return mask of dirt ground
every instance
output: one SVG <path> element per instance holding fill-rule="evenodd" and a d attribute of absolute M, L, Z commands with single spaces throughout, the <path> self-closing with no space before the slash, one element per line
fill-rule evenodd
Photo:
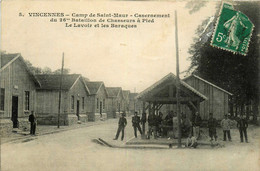
<path fill-rule="evenodd" d="M 196 149 L 178 149 L 174 148 L 156 149 L 136 149 L 114 148 L 105 147 L 93 142 L 93 139 L 99 137 L 109 140 L 116 145 L 123 145 L 128 141 L 133 138 L 133 129 L 129 123 L 126 128 L 124 141 L 117 140 L 113 140 L 117 127 L 117 119 L 104 124 L 70 130 L 58 133 L 32 137 L 30 136 L 20 141 L 6 143 L 1 145 L 1 170 L 4 171 L 54 171 L 115 171 L 168 171 L 194 171 L 198 170 L 223 171 L 231 170 L 246 171 L 253 171 L 260 170 L 260 128 L 251 126 L 248 130 L 249 139 L 249 143 L 240 143 L 238 130 L 234 129 L 231 131 L 232 137 L 232 142 L 224 142 L 221 139 L 223 135 L 220 129 L 218 133 L 221 142 L 225 146 L 222 148 L 200 148 L 200 146 Z"/>

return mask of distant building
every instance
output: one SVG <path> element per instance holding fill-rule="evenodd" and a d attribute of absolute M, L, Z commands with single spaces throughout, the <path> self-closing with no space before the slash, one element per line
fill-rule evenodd
<path fill-rule="evenodd" d="M 124 106 L 123 102 L 124 98 L 123 96 L 122 89 L 121 87 L 108 87 L 106 88 L 108 95 L 107 112 L 107 117 L 110 118 L 114 118 L 118 117 L 121 112 L 123 112 Z"/>
<path fill-rule="evenodd" d="M 128 90 L 123 90 L 122 93 L 123 91 L 124 101 L 123 99 L 124 106 L 123 111 L 126 112 L 127 117 L 129 114 L 129 108 L 130 98 L 129 100 L 130 91 Z"/>
<path fill-rule="evenodd" d="M 143 109 L 143 105 L 142 102 L 137 99 L 136 98 L 138 94 L 139 93 L 130 93 L 129 98 L 129 108 L 130 114 L 134 114 L 134 112 L 139 112 L 137 113 L 141 114 Z"/>
<path fill-rule="evenodd" d="M 88 117 L 87 114 L 87 104 L 88 96 L 90 93 L 82 77 L 78 74 L 72 74 L 70 75 L 63 75 L 62 84 L 61 102 L 60 121 L 60 125 L 70 125 L 78 122 L 79 121 L 86 122 Z M 37 103 L 36 112 L 39 124 L 50 125 L 57 125 L 58 121 L 59 92 L 60 82 L 60 75 L 36 75 L 36 76 L 40 83 L 42 87 L 37 88 Z"/>
<path fill-rule="evenodd" d="M 100 118 L 105 119 L 107 118 L 106 108 L 107 104 L 107 99 L 108 95 L 104 82 L 98 82 L 86 81 L 86 85 L 88 88 L 90 92 L 90 96 L 88 98 L 87 107 L 88 119 L 89 121 L 93 121 L 100 120 Z"/>
<path fill-rule="evenodd" d="M 192 75 L 188 77 L 183 79 L 183 81 L 184 81 L 198 91 L 204 95 L 209 99 L 200 103 L 200 114 L 203 120 L 204 119 L 208 119 L 208 115 L 209 113 L 213 113 L 215 118 L 220 120 L 224 118 L 224 115 L 229 113 L 230 112 L 230 108 L 229 101 L 232 94 L 229 92 L 202 78 L 196 75 Z"/>
<path fill-rule="evenodd" d="M 21 129 L 29 127 L 28 117 L 31 111 L 35 111 L 36 107 L 36 87 L 39 87 L 40 85 L 35 76 L 31 73 L 24 60 L 21 54 L 6 54 L 2 53 L 0 57 L 0 67 L 1 65 L 0 72 L 0 106 L 1 128 L 1 135 L 5 133 L 11 132 L 13 128 L 19 128 Z"/>

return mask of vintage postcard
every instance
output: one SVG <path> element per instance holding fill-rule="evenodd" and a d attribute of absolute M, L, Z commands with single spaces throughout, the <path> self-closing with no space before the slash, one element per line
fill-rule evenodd
<path fill-rule="evenodd" d="M 260 76 L 259 71 L 260 17 L 259 13 L 260 1 L 105 1 L 69 0 L 63 1 L 41 0 L 37 1 L 21 0 L 1 0 L 0 99 L 0 111 L 1 157 L 0 170 L 5 171 L 170 171 L 199 171 L 260 170 L 260 164 L 260 102 Z"/>

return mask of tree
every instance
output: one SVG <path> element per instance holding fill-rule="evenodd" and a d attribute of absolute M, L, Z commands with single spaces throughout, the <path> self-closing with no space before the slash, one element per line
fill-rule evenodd
<path fill-rule="evenodd" d="M 61 74 L 61 69 L 56 69 L 58 70 L 53 71 L 48 67 L 46 67 L 42 68 L 33 66 L 30 61 L 26 60 L 25 61 L 25 62 L 29 69 L 33 74 L 52 74 L 56 75 Z M 66 68 L 64 68 L 63 73 L 64 74 L 68 74 L 70 73 L 70 69 Z"/>
<path fill-rule="evenodd" d="M 200 0 L 196 1 L 188 1 L 186 4 L 186 8 L 190 9 L 189 10 L 190 15 L 191 14 L 196 12 L 200 10 L 200 9 L 206 5 L 207 1 L 203 1 Z"/>
<path fill-rule="evenodd" d="M 260 3 L 251 1 L 252 2 L 234 2 L 234 8 L 244 13 L 254 23 L 255 27 L 252 36 L 249 48 L 248 55 L 244 56 L 236 54 L 215 48 L 210 46 L 211 36 L 214 29 L 214 24 L 216 23 L 217 17 L 214 18 L 213 22 L 212 22 L 205 31 L 205 26 L 208 24 L 210 19 L 205 20 L 197 29 L 196 33 L 196 37 L 194 38 L 194 42 L 189 49 L 191 64 L 189 71 L 193 72 L 233 93 L 233 101 L 235 106 L 240 108 L 241 112 L 244 113 L 244 106 L 251 104 L 253 105 L 253 120 L 257 121 L 259 98 L 259 41 L 259 20 L 259 7 Z M 218 8 L 216 16 L 217 16 L 219 12 Z"/>
<path fill-rule="evenodd" d="M 63 74 L 69 74 L 70 73 L 70 69 L 66 68 L 63 69 Z M 54 71 L 53 70 L 52 74 L 58 74 L 56 75 L 61 74 L 61 69 L 58 69 Z"/>
<path fill-rule="evenodd" d="M 42 70 L 42 74 L 52 74 L 52 70 L 48 67 L 44 67 Z"/>
<path fill-rule="evenodd" d="M 42 69 L 39 67 L 34 67 L 31 63 L 30 61 L 26 60 L 25 61 L 25 62 L 30 71 L 34 74 L 42 74 Z"/>

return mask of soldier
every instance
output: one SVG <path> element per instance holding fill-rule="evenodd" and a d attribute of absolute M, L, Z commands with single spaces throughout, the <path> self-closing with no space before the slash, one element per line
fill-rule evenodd
<path fill-rule="evenodd" d="M 144 113 L 146 112 L 142 113 L 141 123 L 144 125 L 146 122 L 146 113 Z"/>
<path fill-rule="evenodd" d="M 117 140 L 121 131 L 122 131 L 121 140 L 121 142 L 124 138 L 124 129 L 127 124 L 127 121 L 125 117 L 125 113 L 122 113 L 120 119 L 119 117 L 118 128 L 116 135 L 116 137 L 112 140 Z"/>
<path fill-rule="evenodd" d="M 242 115 L 241 114 L 239 121 L 238 119 L 237 126 L 238 127 L 240 134 L 240 139 L 242 144 L 243 140 L 243 135 L 244 133 L 246 143 L 248 143 L 247 133 L 247 129 L 248 125 L 246 118 Z"/>
<path fill-rule="evenodd" d="M 192 129 L 192 124 L 189 118 L 189 117 L 186 116 L 186 114 L 183 114 L 182 126 L 183 136 L 185 137 L 189 137 L 187 136 L 191 135 Z"/>
<path fill-rule="evenodd" d="M 190 135 L 189 136 L 186 141 L 186 145 L 185 146 L 189 148 L 196 148 L 198 145 L 197 140 L 194 136 Z"/>
<path fill-rule="evenodd" d="M 212 142 L 213 140 L 213 136 L 215 139 L 216 142 L 217 140 L 217 133 L 216 132 L 217 122 L 215 118 L 213 118 L 213 114 L 211 112 L 209 115 L 208 125 L 209 131 L 209 136 L 211 139 Z"/>
<path fill-rule="evenodd" d="M 161 124 L 163 120 L 163 113 L 161 112 L 159 112 L 158 119 L 159 124 Z"/>
<path fill-rule="evenodd" d="M 172 128 L 173 124 L 173 112 L 169 112 L 166 116 L 164 120 L 167 122 L 167 126 L 171 126 Z"/>
<path fill-rule="evenodd" d="M 154 139 L 158 138 L 156 136 L 156 117 L 154 113 L 153 112 L 149 114 L 148 119 L 148 128 L 149 126 L 148 135 L 148 139 L 150 139 L 150 136 L 153 131 L 154 137 Z"/>
<path fill-rule="evenodd" d="M 193 123 L 193 136 L 197 139 L 198 139 L 200 134 L 200 130 L 201 118 L 198 112 L 196 112 L 194 117 L 193 120 L 192 125 Z"/>
<path fill-rule="evenodd" d="M 172 121 L 173 123 L 173 138 L 178 138 L 178 120 L 176 111 L 173 115 Z"/>
<path fill-rule="evenodd" d="M 223 136 L 223 141 L 226 141 L 226 133 L 230 142 L 231 140 L 232 142 L 231 138 L 230 130 L 231 128 L 231 122 L 229 118 L 228 120 L 228 116 L 229 115 L 225 114 L 225 118 L 221 121 L 221 126 L 223 130 L 224 138 Z"/>
<path fill-rule="evenodd" d="M 142 131 L 140 125 L 140 118 L 141 117 L 137 116 L 137 112 L 135 112 L 134 116 L 132 118 L 132 125 L 134 129 L 134 134 L 136 139 L 137 137 L 137 128 L 142 136 Z"/>
<path fill-rule="evenodd" d="M 33 135 L 35 135 L 36 125 L 36 118 L 34 112 L 35 111 L 31 111 L 31 114 L 29 115 L 29 119 L 28 119 L 31 124 L 30 130 L 30 134 Z"/>
<path fill-rule="evenodd" d="M 162 125 L 163 117 L 162 119 L 163 115 L 163 114 L 164 113 L 160 112 L 159 113 L 157 116 L 157 131 L 159 136 L 162 136 Z"/>

